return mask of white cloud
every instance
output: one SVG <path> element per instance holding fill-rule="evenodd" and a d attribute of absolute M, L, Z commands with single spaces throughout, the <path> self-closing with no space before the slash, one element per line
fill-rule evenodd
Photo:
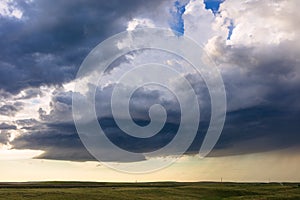
<path fill-rule="evenodd" d="M 137 28 L 154 28 L 155 26 L 152 20 L 151 19 L 143 18 L 133 18 L 132 20 L 128 22 L 127 31 L 132 31 L 136 29 Z"/>
<path fill-rule="evenodd" d="M 231 37 L 231 44 L 235 45 L 248 45 L 271 44 L 278 44 L 285 40 L 295 40 L 299 36 L 300 26 L 300 16 L 298 9 L 300 5 L 299 1 L 282 0 L 270 1 L 248 0 L 250 1 L 228 0 L 221 4 L 220 8 L 221 12 L 217 19 L 218 20 L 223 23 L 228 18 L 234 20 L 235 27 Z M 220 27 L 223 25 L 219 22 Z"/>
<path fill-rule="evenodd" d="M 191 0 L 186 6 L 186 10 L 184 14 L 183 15 L 184 23 L 185 35 L 190 37 L 201 45 L 206 43 L 208 39 L 212 36 L 212 29 L 211 24 L 212 24 L 214 20 L 214 16 L 210 10 L 206 10 L 203 1 L 195 0 Z"/>
<path fill-rule="evenodd" d="M 23 15 L 23 11 L 16 6 L 16 2 L 13 0 L 2 0 L 0 3 L 0 15 L 6 17 L 15 17 L 13 18 L 21 19 Z"/>

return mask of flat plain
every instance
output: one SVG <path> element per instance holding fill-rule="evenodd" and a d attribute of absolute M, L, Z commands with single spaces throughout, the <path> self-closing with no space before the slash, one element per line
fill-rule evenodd
<path fill-rule="evenodd" d="M 300 200 L 300 184 L 296 183 L 224 183 L 202 182 L 160 182 L 138 183 L 121 183 L 87 182 L 26 182 L 24 183 L 0 183 L 0 200 L 71 200 L 95 200 L 118 199 L 132 200 L 137 199 L 145 200 L 146 199 L 192 199 L 215 200 L 239 200 L 243 199 L 250 200 Z"/>

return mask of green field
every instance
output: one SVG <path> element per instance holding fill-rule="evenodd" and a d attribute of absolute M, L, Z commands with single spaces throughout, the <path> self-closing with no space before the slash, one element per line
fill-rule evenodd
<path fill-rule="evenodd" d="M 78 182 L 42 182 L 40 183 L 0 183 L 0 200 L 16 200 L 20 199 L 37 200 L 78 200 L 123 199 L 200 199 L 207 199 L 211 200 L 216 199 L 245 199 L 249 200 L 260 199 L 270 199 L 274 200 L 285 199 L 300 199 L 300 185 L 295 183 L 285 183 L 283 184 L 273 183 L 207 183 L 203 182 L 191 183 L 167 182 L 147 183 L 110 183 Z"/>

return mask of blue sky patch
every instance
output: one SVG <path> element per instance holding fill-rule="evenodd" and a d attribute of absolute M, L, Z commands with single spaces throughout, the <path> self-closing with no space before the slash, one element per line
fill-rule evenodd
<path fill-rule="evenodd" d="M 224 2 L 226 0 L 204 0 L 205 8 L 206 9 L 210 9 L 214 14 L 218 13 L 220 5 L 220 4 Z"/>
<path fill-rule="evenodd" d="M 170 10 L 171 16 L 172 14 L 172 19 L 170 22 L 170 27 L 174 32 L 177 36 L 182 36 L 184 33 L 184 21 L 182 17 L 185 11 L 185 7 L 189 1 L 182 1 L 178 0 L 174 2 L 174 6 L 173 9 Z"/>

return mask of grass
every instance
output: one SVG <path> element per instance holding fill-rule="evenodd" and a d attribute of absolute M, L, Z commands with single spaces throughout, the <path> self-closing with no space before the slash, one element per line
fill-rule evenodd
<path fill-rule="evenodd" d="M 300 199 L 300 185 L 296 183 L 286 183 L 282 185 L 277 183 L 271 183 L 267 184 L 259 183 L 210 183 L 200 182 L 190 183 L 168 182 L 146 183 L 117 183 L 73 182 L 43 182 L 39 183 L 0 183 L 0 200 L 57 200 L 80 200 L 86 199 L 90 200 L 121 199 L 129 200 L 139 199 L 143 200 L 148 199 L 188 199 L 219 200 L 239 200 L 243 199 L 252 200 L 296 200 Z"/>

